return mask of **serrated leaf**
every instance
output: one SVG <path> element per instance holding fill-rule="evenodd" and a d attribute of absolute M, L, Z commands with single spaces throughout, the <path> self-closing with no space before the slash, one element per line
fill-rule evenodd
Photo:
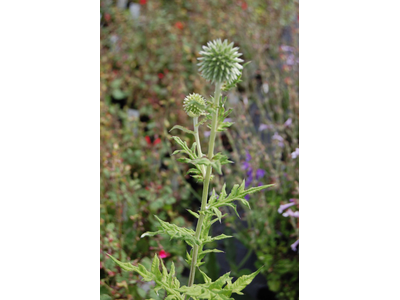
<path fill-rule="evenodd" d="M 211 278 L 206 275 L 199 267 L 198 269 L 199 271 L 202 275 L 205 282 L 206 283 L 210 283 L 212 282 Z"/>
<path fill-rule="evenodd" d="M 137 265 L 139 266 L 133 266 L 133 265 L 129 263 L 125 263 L 121 262 L 109 254 L 107 254 L 114 262 L 124 270 L 127 271 L 134 271 L 141 275 L 145 281 L 149 281 L 153 280 L 153 275 L 149 272 L 147 270 L 143 265 L 139 264 Z"/>
<path fill-rule="evenodd" d="M 191 246 L 192 246 L 193 248 L 194 244 L 200 245 L 200 241 L 199 240 L 195 238 L 195 232 L 191 229 L 186 228 L 177 226 L 178 225 L 168 223 L 168 222 L 163 221 L 156 216 L 155 217 L 160 223 L 162 229 L 156 232 L 146 232 L 146 233 L 142 235 L 142 237 L 147 236 L 152 236 L 156 234 L 167 234 L 172 238 L 182 239 L 183 240 Z"/>
<path fill-rule="evenodd" d="M 170 132 L 175 129 L 178 129 L 183 131 L 187 133 L 195 135 L 195 132 L 184 127 L 179 125 L 176 125 L 172 127 L 169 132 Z"/>
<path fill-rule="evenodd" d="M 212 207 L 212 209 L 217 216 L 220 223 L 221 223 L 222 214 L 220 210 L 218 208 L 214 207 Z"/>
<path fill-rule="evenodd" d="M 206 238 L 203 242 L 203 244 L 218 240 L 221 240 L 226 238 L 230 238 L 233 236 L 224 235 L 226 234 L 222 234 L 214 237 L 210 237 L 210 236 Z"/>
<path fill-rule="evenodd" d="M 211 164 L 210 160 L 209 159 L 205 157 L 200 157 L 202 158 L 198 158 L 188 161 L 188 162 L 195 165 L 205 165 L 207 166 Z"/>
<path fill-rule="evenodd" d="M 210 225 L 214 224 L 217 220 L 218 221 L 220 220 L 217 218 L 213 220 L 210 222 Z M 228 215 L 229 214 L 225 214 L 223 215 L 222 215 L 221 219 Z"/>
<path fill-rule="evenodd" d="M 224 251 L 216 249 L 209 249 L 207 250 L 202 251 L 198 254 L 201 255 L 209 253 L 225 253 Z"/>
<path fill-rule="evenodd" d="M 198 214 L 194 212 L 189 209 L 187 209 L 187 211 L 198 219 L 199 219 L 199 214 Z"/>
<path fill-rule="evenodd" d="M 183 150 L 176 150 L 171 154 L 174 155 L 175 155 L 179 153 L 184 152 Z"/>
<path fill-rule="evenodd" d="M 241 291 L 248 285 L 250 284 L 255 277 L 257 275 L 258 275 L 262 268 L 262 267 L 255 272 L 249 275 L 244 275 L 240 277 L 232 284 L 228 282 L 227 286 L 224 288 L 231 290 L 233 294 L 234 293 L 242 295 Z"/>
<path fill-rule="evenodd" d="M 144 233 L 139 237 L 142 238 L 143 238 L 147 236 L 155 236 L 155 235 L 163 233 L 163 231 L 157 231 L 155 232 L 148 232 Z"/>
<path fill-rule="evenodd" d="M 156 277 L 156 279 L 161 280 L 162 276 L 160 271 L 159 269 L 160 261 L 156 253 L 155 255 L 152 264 L 151 269 L 151 273 L 155 275 Z"/>
<path fill-rule="evenodd" d="M 274 186 L 274 184 L 268 184 L 270 185 L 265 185 L 257 187 L 253 187 L 248 189 L 244 191 L 242 191 L 240 192 L 240 196 L 245 195 L 252 194 L 261 190 L 269 187 Z"/>
<path fill-rule="evenodd" d="M 115 258 L 111 255 L 107 253 L 108 256 L 119 266 L 124 270 L 127 271 L 135 271 L 136 269 L 136 267 L 132 265 L 133 264 L 127 262 L 125 263 L 121 262 Z"/>
<path fill-rule="evenodd" d="M 245 199 L 238 199 L 238 201 L 239 201 L 249 209 L 251 209 L 249 202 Z"/>
<path fill-rule="evenodd" d="M 192 153 L 195 153 L 196 152 L 196 148 L 197 144 L 195 141 L 192 145 L 191 150 Z M 199 156 L 198 154 L 197 156 Z"/>

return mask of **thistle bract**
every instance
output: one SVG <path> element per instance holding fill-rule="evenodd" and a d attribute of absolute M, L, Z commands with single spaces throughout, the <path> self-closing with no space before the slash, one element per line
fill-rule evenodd
<path fill-rule="evenodd" d="M 233 43 L 229 44 L 227 40 L 223 42 L 219 39 L 207 43 L 207 46 L 203 46 L 203 51 L 200 52 L 201 56 L 198 60 L 202 61 L 197 65 L 200 66 L 199 70 L 204 78 L 211 81 L 212 83 L 217 82 L 221 83 L 225 81 L 229 84 L 236 80 L 241 73 L 240 71 L 243 67 L 239 63 L 244 61 L 239 58 L 242 54 L 238 52 L 239 48 L 237 47 L 233 48 Z"/>
<path fill-rule="evenodd" d="M 197 117 L 204 113 L 205 109 L 205 100 L 201 95 L 194 93 L 185 97 L 183 104 L 183 107 L 186 113 L 192 118 Z"/>

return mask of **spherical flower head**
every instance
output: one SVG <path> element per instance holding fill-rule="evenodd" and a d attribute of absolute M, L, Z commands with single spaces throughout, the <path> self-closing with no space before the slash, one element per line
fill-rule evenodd
<path fill-rule="evenodd" d="M 229 44 L 227 40 L 223 42 L 219 39 L 207 43 L 207 46 L 203 46 L 203 51 L 200 52 L 201 56 L 198 60 L 202 61 L 198 64 L 202 77 L 213 82 L 225 82 L 228 84 L 232 83 L 240 75 L 243 68 L 239 63 L 244 61 L 239 58 L 242 54 L 237 52 L 238 47 L 233 48 L 233 43 Z"/>
<path fill-rule="evenodd" d="M 186 113 L 192 118 L 197 117 L 204 113 L 206 104 L 204 99 L 201 95 L 194 93 L 185 97 L 184 101 L 183 102 L 183 106 Z"/>

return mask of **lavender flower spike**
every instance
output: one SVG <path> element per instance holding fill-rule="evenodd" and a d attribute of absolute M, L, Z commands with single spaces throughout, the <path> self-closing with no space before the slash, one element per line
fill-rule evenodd
<path fill-rule="evenodd" d="M 294 159 L 298 157 L 299 155 L 299 148 L 295 148 L 297 149 L 295 151 L 291 153 L 292 159 Z"/>
<path fill-rule="evenodd" d="M 257 130 L 262 131 L 267 129 L 270 127 L 266 124 L 260 124 L 259 129 Z"/>
<path fill-rule="evenodd" d="M 286 126 L 290 126 L 292 123 L 292 119 L 290 118 L 286 120 L 284 124 Z"/>
<path fill-rule="evenodd" d="M 299 238 L 298 240 L 294 242 L 291 246 L 291 249 L 294 251 L 298 250 L 297 249 L 298 243 L 299 245 Z"/>
<path fill-rule="evenodd" d="M 281 147 L 285 146 L 284 145 L 283 141 L 285 140 L 283 139 L 276 131 L 272 137 L 272 139 L 277 140 L 278 140 L 278 145 Z"/>
<path fill-rule="evenodd" d="M 281 205 L 280 206 L 278 210 L 278 213 L 281 213 L 288 208 L 296 204 L 294 203 L 289 203 Z"/>
<path fill-rule="evenodd" d="M 266 174 L 266 171 L 262 169 L 257 169 L 256 174 L 256 179 L 259 180 Z"/>
<path fill-rule="evenodd" d="M 282 216 L 287 217 L 289 216 L 298 218 L 299 216 L 299 211 L 295 211 L 294 213 L 291 209 L 288 209 L 287 211 L 282 214 Z"/>

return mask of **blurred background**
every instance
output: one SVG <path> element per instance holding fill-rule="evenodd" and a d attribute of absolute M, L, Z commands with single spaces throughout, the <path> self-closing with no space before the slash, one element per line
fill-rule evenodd
<path fill-rule="evenodd" d="M 177 145 L 170 139 L 172 126 L 177 124 L 192 128 L 192 123 L 181 107 L 186 94 L 195 92 L 207 97 L 213 94 L 213 87 L 200 76 L 197 70 L 197 58 L 202 45 L 217 38 L 226 39 L 239 47 L 245 61 L 252 61 L 244 69 L 241 83 L 227 94 L 227 106 L 234 109 L 230 117 L 235 124 L 226 132 L 217 136 L 216 152 L 224 152 L 234 163 L 223 168 L 223 176 L 214 177 L 213 186 L 227 182 L 227 190 L 245 178 L 247 187 L 273 183 L 275 187 L 252 195 L 248 199 L 252 209 L 238 208 L 241 220 L 231 211 L 223 224 L 215 223 L 214 234 L 222 232 L 235 236 L 212 245 L 226 252 L 207 255 L 203 270 L 214 280 L 229 270 L 234 278 L 249 273 L 264 265 L 262 271 L 246 289 L 243 296 L 232 295 L 237 299 L 266 299 L 293 300 L 299 297 L 298 191 L 299 179 L 299 104 L 298 1 L 276 0 L 252 0 L 244 1 L 210 0 L 187 1 L 175 0 L 100 0 L 101 97 L 100 102 L 101 153 L 100 262 L 100 299 L 164 299 L 163 293 L 154 294 L 151 283 L 143 283 L 136 274 L 123 272 L 104 253 L 110 253 L 118 259 L 148 265 L 156 252 L 162 258 L 168 267 L 174 261 L 181 284 L 187 284 L 189 269 L 185 261 L 187 248 L 183 242 L 161 236 L 140 239 L 141 233 L 157 230 L 158 223 L 154 215 L 180 226 L 195 227 L 195 219 L 185 209 L 199 210 L 202 186 L 186 175 L 189 166 L 176 161 L 177 157 L 171 155 Z M 184 140 L 193 144 L 192 136 L 176 132 Z M 207 137 L 207 128 L 200 128 L 201 137 Z M 208 146 L 204 139 L 203 150 Z"/>

